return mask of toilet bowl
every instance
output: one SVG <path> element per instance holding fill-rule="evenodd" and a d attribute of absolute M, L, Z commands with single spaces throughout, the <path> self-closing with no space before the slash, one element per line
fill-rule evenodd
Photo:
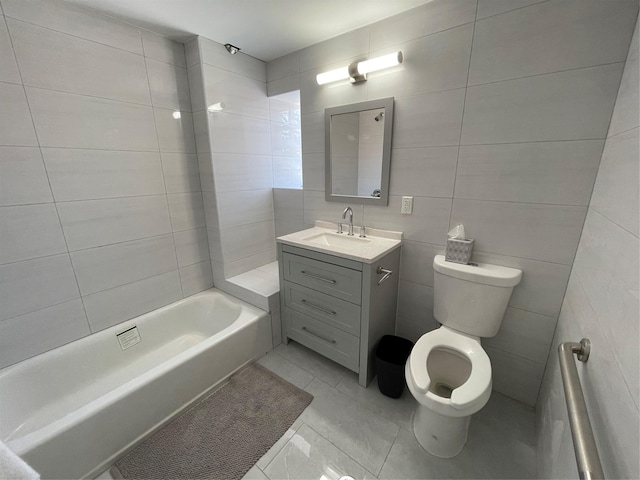
<path fill-rule="evenodd" d="M 405 366 L 405 374 L 409 390 L 419 404 L 414 420 L 414 432 L 419 443 L 431 454 L 444 458 L 449 458 L 458 455 L 466 443 L 470 417 L 486 405 L 491 393 L 491 364 L 486 352 L 482 349 L 479 339 L 443 327 L 422 336 L 415 345 Z"/>
<path fill-rule="evenodd" d="M 405 376 L 409 390 L 418 403 L 413 425 L 416 438 L 423 448 L 433 455 L 444 458 L 454 457 L 461 452 L 466 442 L 471 416 L 484 407 L 489 400 L 492 386 L 492 374 L 491 363 L 480 342 L 480 337 L 494 337 L 499 329 L 513 289 L 520 281 L 522 273 L 519 269 L 486 264 L 464 265 L 447 263 L 442 255 L 434 257 L 434 317 L 443 325 L 438 329 L 424 334 L 415 344 L 405 365 Z"/>

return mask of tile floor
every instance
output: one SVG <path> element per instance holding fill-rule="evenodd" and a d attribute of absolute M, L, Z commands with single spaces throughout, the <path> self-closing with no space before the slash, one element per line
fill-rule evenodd
<path fill-rule="evenodd" d="M 467 444 L 462 453 L 453 459 L 441 459 L 428 454 L 417 442 L 412 431 L 412 420 L 416 402 L 406 389 L 401 399 L 390 399 L 379 392 L 375 378 L 366 390 L 359 386 L 356 374 L 292 341 L 287 345 L 281 345 L 259 360 L 260 364 L 297 386 L 311 393 L 315 397 L 310 405 L 283 436 L 257 463 L 245 476 L 244 480 L 314 479 L 319 480 L 337 480 L 345 474 L 357 480 L 384 479 L 535 478 L 535 421 L 533 409 L 494 392 L 488 404 L 472 419 Z M 111 479 L 110 475 L 106 472 L 96 478 Z"/>
<path fill-rule="evenodd" d="M 401 398 L 396 400 L 386 397 L 379 392 L 375 378 L 366 390 L 358 385 L 357 375 L 294 342 L 279 346 L 258 362 L 292 383 L 314 395 L 314 400 L 288 431 L 245 476 L 246 480 L 263 479 L 311 479 L 332 480 L 347 475 L 357 479 L 514 478 L 535 478 L 535 417 L 531 408 L 494 392 L 487 406 L 472 418 L 468 443 L 461 454 L 453 459 L 446 460 L 435 457 L 424 451 L 417 442 L 412 431 L 412 419 L 416 403 L 407 389 Z"/>

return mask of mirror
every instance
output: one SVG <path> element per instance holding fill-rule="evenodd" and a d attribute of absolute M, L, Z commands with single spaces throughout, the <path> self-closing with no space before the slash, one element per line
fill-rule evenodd
<path fill-rule="evenodd" d="M 334 201 L 385 206 L 388 204 L 389 188 L 389 179 L 394 98 L 386 98 L 325 109 L 325 168 L 326 174 L 325 197 L 327 201 Z"/>

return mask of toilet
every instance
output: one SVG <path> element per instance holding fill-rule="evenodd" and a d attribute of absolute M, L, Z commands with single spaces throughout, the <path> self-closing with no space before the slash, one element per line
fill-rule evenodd
<path fill-rule="evenodd" d="M 492 384 L 492 372 L 490 360 L 481 345 L 480 338 L 495 336 L 499 329 L 513 289 L 521 280 L 522 272 L 518 269 L 482 263 L 465 265 L 445 261 L 443 254 L 434 257 L 434 318 L 443 325 L 439 329 L 426 333 L 415 344 L 405 366 L 405 374 L 408 387 L 418 404 L 413 423 L 415 436 L 423 448 L 433 455 L 444 458 L 451 458 L 460 453 L 465 445 L 471 416 L 485 406 L 491 394 Z"/>

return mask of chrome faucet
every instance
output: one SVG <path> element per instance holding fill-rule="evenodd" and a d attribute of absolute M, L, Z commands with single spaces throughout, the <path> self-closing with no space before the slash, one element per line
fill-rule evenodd
<path fill-rule="evenodd" d="M 349 229 L 348 234 L 349 236 L 353 236 L 353 212 L 351 208 L 352 207 L 346 207 L 344 211 L 343 210 L 342 219 L 346 219 L 347 214 L 349 214 Z"/>

